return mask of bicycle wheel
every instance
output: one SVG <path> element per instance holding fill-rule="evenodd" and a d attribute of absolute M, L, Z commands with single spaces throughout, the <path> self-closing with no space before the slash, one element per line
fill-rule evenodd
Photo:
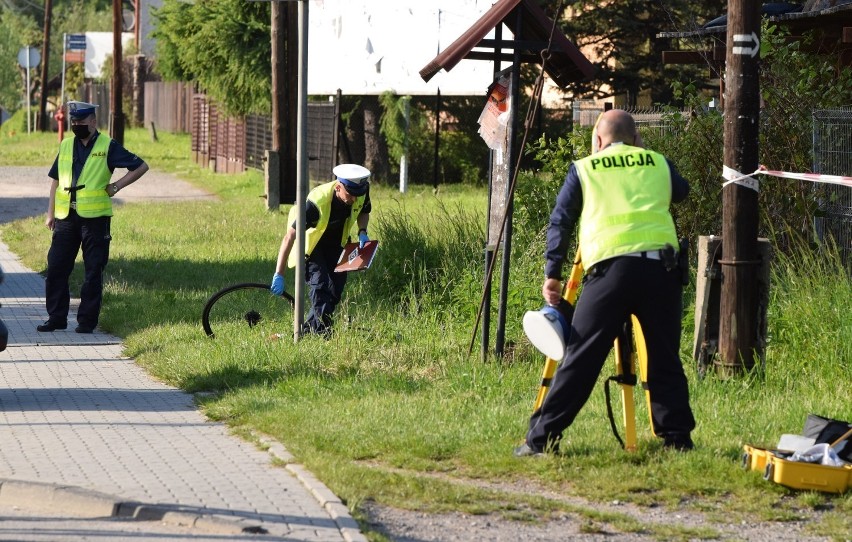
<path fill-rule="evenodd" d="M 210 337 L 214 337 L 217 332 L 221 335 L 250 328 L 257 328 L 264 332 L 280 331 L 292 324 L 294 299 L 288 293 L 278 296 L 271 293 L 268 285 L 259 283 L 239 283 L 225 287 L 211 296 L 206 303 L 202 315 L 202 323 L 205 333 Z"/>

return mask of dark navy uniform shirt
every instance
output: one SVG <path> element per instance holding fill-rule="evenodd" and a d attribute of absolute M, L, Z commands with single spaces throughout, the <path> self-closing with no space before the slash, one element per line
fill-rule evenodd
<path fill-rule="evenodd" d="M 109 146 L 107 156 L 107 165 L 111 173 L 115 168 L 125 168 L 132 171 L 141 166 L 144 162 L 142 159 L 126 150 L 123 146 L 112 140 Z M 72 186 L 75 186 L 85 163 L 90 154 L 96 140 L 100 136 L 100 132 L 96 132 L 89 141 L 87 145 L 83 145 L 79 138 L 74 137 L 74 141 L 72 171 Z M 55 180 L 59 180 L 58 167 L 58 154 L 48 174 L 49 177 Z"/>
<path fill-rule="evenodd" d="M 583 198 L 580 180 L 575 165 L 572 163 L 557 197 L 555 206 L 551 214 L 547 235 L 545 254 L 545 278 L 554 278 L 562 280 L 562 269 L 573 233 L 582 211 L 583 205 Z M 684 200 L 689 194 L 689 184 L 679 173 L 672 163 L 666 159 L 671 172 L 672 194 L 672 202 L 676 203 Z"/>

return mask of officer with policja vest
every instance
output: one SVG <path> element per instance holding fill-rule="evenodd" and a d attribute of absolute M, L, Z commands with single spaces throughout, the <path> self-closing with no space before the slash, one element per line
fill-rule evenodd
<path fill-rule="evenodd" d="M 103 271 L 108 262 L 111 237 L 110 224 L 113 211 L 111 198 L 124 188 L 139 179 L 149 168 L 143 160 L 97 130 L 96 104 L 69 100 L 67 108 L 74 137 L 63 139 L 56 159 L 48 174 L 52 180 L 45 224 L 53 233 L 47 260 L 47 268 L 45 285 L 48 320 L 36 327 L 40 333 L 66 329 L 70 302 L 69 279 L 78 253 L 82 247 L 85 274 L 80 293 L 80 303 L 77 313 L 76 333 L 92 333 L 98 323 L 102 300 L 103 282 Z M 127 173 L 115 182 L 111 182 L 113 171 L 117 168 L 127 168 Z"/>
<path fill-rule="evenodd" d="M 692 449 L 691 433 L 696 424 L 689 404 L 688 384 L 679 355 L 682 311 L 682 280 L 675 252 L 678 242 L 669 204 L 686 199 L 689 189 L 688 183 L 662 154 L 644 148 L 632 116 L 617 109 L 602 114 L 595 131 L 593 147 L 601 150 L 571 164 L 550 217 L 545 254 L 545 278 L 541 292 L 552 314 L 562 301 L 562 268 L 577 224 L 579 249 L 586 274 L 570 325 L 562 321 L 562 333 L 554 333 L 549 319 L 540 318 L 543 338 L 553 352 L 552 336 L 568 334 L 564 342 L 564 356 L 541 407 L 533 412 L 524 444 L 513 451 L 519 457 L 557 451 L 563 435 L 589 398 L 613 343 L 630 315 L 636 315 L 643 333 L 648 353 L 647 382 L 654 433 L 663 439 L 663 447 L 681 450 Z M 537 337 L 527 332 L 534 344 Z"/>

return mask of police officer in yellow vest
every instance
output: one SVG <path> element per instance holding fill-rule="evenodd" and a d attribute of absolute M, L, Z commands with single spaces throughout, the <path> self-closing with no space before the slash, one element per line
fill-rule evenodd
<path fill-rule="evenodd" d="M 302 328 L 302 333 L 316 333 L 327 337 L 331 331 L 334 310 L 341 299 L 348 274 L 334 272 L 343 247 L 349 238 L 352 225 L 357 223 L 359 243 L 362 247 L 369 239 L 367 232 L 371 207 L 369 192 L 370 170 L 356 164 L 341 164 L 332 169 L 337 180 L 317 186 L 308 195 L 305 209 L 306 221 L 306 280 L 308 284 L 311 309 Z M 282 241 L 270 290 L 280 296 L 284 291 L 284 274 L 286 267 L 295 268 L 298 255 L 292 251 L 296 234 L 296 206 L 291 209 L 288 219 L 290 226 Z"/>
<path fill-rule="evenodd" d="M 672 247 L 678 247 L 674 222 L 669 211 L 670 203 L 685 200 L 690 189 L 687 182 L 663 155 L 644 148 L 631 114 L 612 109 L 601 116 L 595 135 L 598 152 L 573 163 L 559 192 L 547 232 L 545 276 L 542 291 L 546 304 L 556 306 L 562 297 L 562 268 L 574 229 L 578 223 L 579 250 L 587 272 L 577 304 L 563 360 L 555 374 L 550 391 L 539 409 L 532 414 L 524 444 L 514 450 L 515 456 L 528 456 L 557 450 L 564 430 L 568 428 L 588 399 L 618 333 L 631 314 L 638 316 L 648 351 L 648 383 L 654 433 L 663 438 L 663 447 L 684 450 L 692 449 L 691 432 L 696 425 L 689 404 L 688 385 L 679 355 L 682 309 L 681 273 L 671 265 Z"/>
<path fill-rule="evenodd" d="M 53 233 L 47 258 L 46 289 L 46 305 L 48 320 L 36 328 L 40 333 L 66 329 L 70 298 L 69 279 L 77 255 L 82 246 L 85 275 L 80 294 L 80 304 L 77 313 L 76 333 L 92 333 L 97 325 L 102 301 L 103 271 L 108 262 L 111 237 L 110 222 L 113 213 L 111 200 L 119 191 L 140 178 L 149 169 L 145 162 L 108 137 L 97 132 L 96 104 L 70 100 L 67 105 L 74 137 L 64 139 L 60 144 L 59 153 L 48 175 L 52 180 L 45 224 Z M 125 168 L 129 171 L 115 182 L 110 182 L 114 168 Z"/>

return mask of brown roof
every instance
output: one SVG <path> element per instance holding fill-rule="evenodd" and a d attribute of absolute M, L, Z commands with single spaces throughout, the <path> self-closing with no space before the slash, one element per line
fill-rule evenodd
<path fill-rule="evenodd" d="M 493 58 L 493 52 L 487 53 L 472 51 L 476 46 L 485 47 L 481 42 L 486 35 L 500 24 L 506 24 L 510 30 L 514 31 L 517 18 L 517 10 L 521 9 L 521 35 L 514 35 L 518 46 L 525 46 L 527 54 L 523 59 L 541 63 L 540 51 L 546 48 L 550 39 L 553 22 L 542 10 L 534 0 L 499 0 L 475 23 L 448 47 L 430 62 L 419 72 L 424 81 L 428 81 L 442 69 L 449 71 L 464 58 L 481 59 Z M 579 50 L 557 27 L 553 33 L 553 43 L 551 49 L 551 56 L 545 61 L 545 71 L 562 89 L 570 83 L 591 78 L 594 74 L 595 68 Z M 512 42 L 507 42 L 503 48 L 508 48 Z"/>
<path fill-rule="evenodd" d="M 796 26 L 805 29 L 817 27 L 822 25 L 821 21 L 829 21 L 833 24 L 844 25 L 852 23 L 852 0 L 815 0 L 805 4 L 802 10 L 764 17 L 770 22 L 777 23 L 792 27 Z M 681 38 L 704 37 L 716 34 L 726 34 L 726 25 L 722 25 L 681 32 L 662 32 L 656 35 L 661 38 Z"/>

